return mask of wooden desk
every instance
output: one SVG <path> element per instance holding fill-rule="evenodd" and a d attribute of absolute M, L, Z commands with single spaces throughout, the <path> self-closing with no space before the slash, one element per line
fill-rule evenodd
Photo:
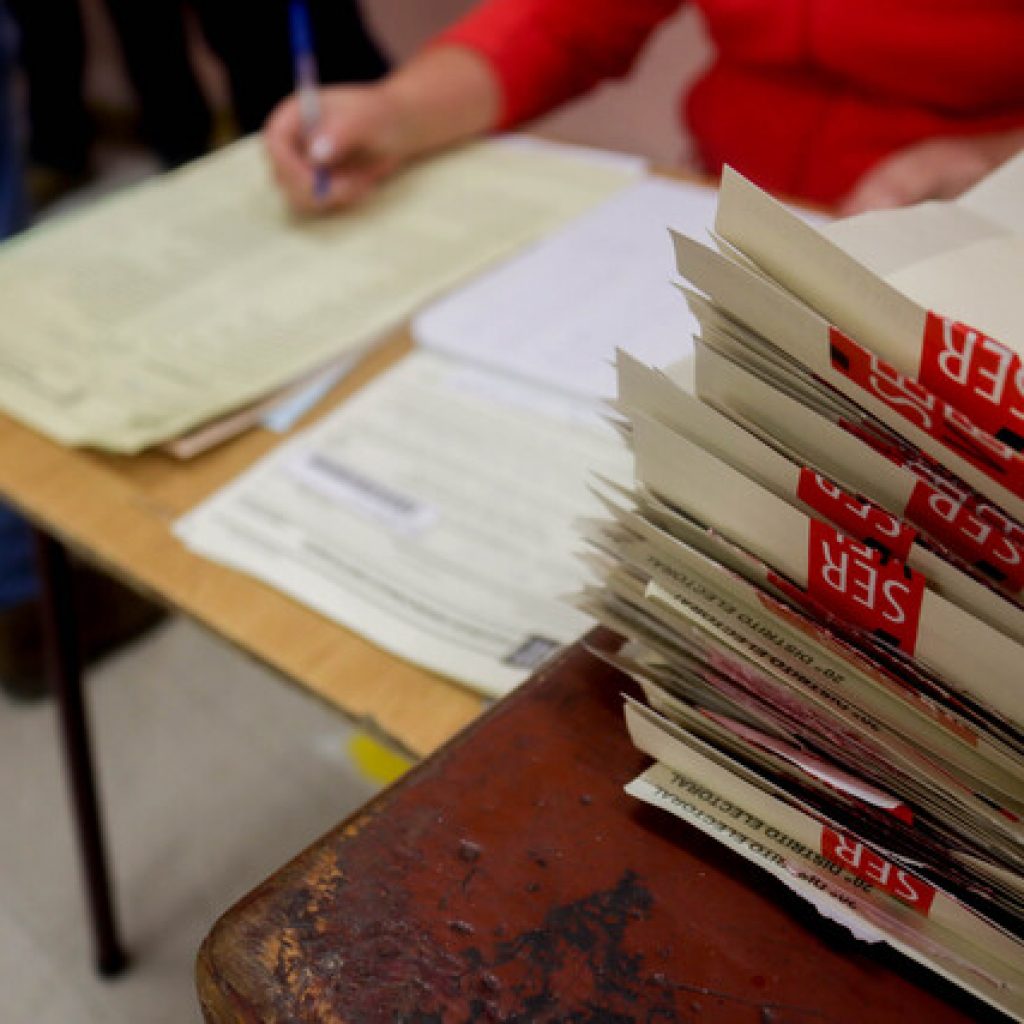
<path fill-rule="evenodd" d="M 997 1016 L 946 982 L 890 951 L 860 944 L 750 864 L 678 821 L 625 795 L 621 787 L 647 763 L 626 736 L 619 696 L 627 681 L 577 647 L 359 813 L 297 857 L 222 917 L 203 944 L 197 963 L 198 988 L 207 1024 L 439 1024 L 477 1022 L 624 1024 L 712 1021 L 716 1024 L 820 1024 L 842 1022 L 955 1024 Z"/>
<path fill-rule="evenodd" d="M 191 554 L 171 535 L 172 522 L 280 442 L 279 437 L 256 430 L 191 462 L 181 463 L 156 452 L 129 459 L 63 448 L 4 416 L 0 416 L 0 497 L 21 510 L 43 533 L 43 564 L 51 582 L 50 631 L 59 666 L 57 679 L 66 748 L 97 937 L 99 967 L 105 973 L 115 973 L 123 963 L 114 928 L 80 685 L 72 611 L 67 597 L 66 547 L 173 609 L 187 614 L 356 719 L 363 720 L 416 755 L 427 755 L 478 715 L 483 701 L 467 690 L 398 659 L 255 580 Z M 403 333 L 374 354 L 299 426 L 303 427 L 407 351 L 409 340 Z"/>
<path fill-rule="evenodd" d="M 0 415 L 0 495 L 66 546 L 172 608 L 192 617 L 357 719 L 370 719 L 387 735 L 420 756 L 430 753 L 478 714 L 482 700 L 465 689 L 396 659 L 267 586 L 188 552 L 170 533 L 171 523 L 277 445 L 279 436 L 256 430 L 193 461 L 181 463 L 156 452 L 129 459 L 63 448 L 7 418 Z M 409 347 L 404 335 L 374 354 L 300 426 L 306 425 L 396 359 Z"/>

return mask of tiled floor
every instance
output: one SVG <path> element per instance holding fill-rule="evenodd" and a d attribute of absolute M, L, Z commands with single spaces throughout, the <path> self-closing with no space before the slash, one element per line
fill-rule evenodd
<path fill-rule="evenodd" d="M 235 899 L 370 796 L 374 787 L 355 773 L 345 752 L 351 728 L 336 714 L 184 620 L 175 619 L 100 666 L 88 688 L 123 930 L 135 962 L 129 974 L 111 983 L 98 980 L 91 971 L 89 943 L 51 705 L 20 707 L 0 699 L 0 1020 L 14 1024 L 179 1024 L 200 1019 L 191 978 L 196 949 L 209 926 Z"/>

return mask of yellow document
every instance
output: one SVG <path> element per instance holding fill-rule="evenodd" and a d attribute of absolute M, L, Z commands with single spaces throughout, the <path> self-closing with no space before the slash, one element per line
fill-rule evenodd
<path fill-rule="evenodd" d="M 426 300 L 591 207 L 636 177 L 636 165 L 594 159 L 582 151 L 483 142 L 424 163 L 399 176 L 359 210 L 317 221 L 290 217 L 269 176 L 259 139 L 249 139 L 82 212 L 38 228 L 0 248 L 0 408 L 63 443 L 130 453 L 164 441 L 216 416 L 245 405 L 397 324 Z"/>

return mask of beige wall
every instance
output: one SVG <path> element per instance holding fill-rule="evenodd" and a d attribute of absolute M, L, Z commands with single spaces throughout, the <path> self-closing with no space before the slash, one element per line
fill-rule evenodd
<path fill-rule="evenodd" d="M 658 162 L 669 164 L 685 161 L 687 151 L 676 117 L 677 99 L 681 88 L 707 60 L 708 46 L 698 14 L 688 10 L 668 22 L 655 34 L 632 73 L 620 82 L 607 84 L 540 123 L 542 130 L 570 140 L 640 153 Z M 363 0 L 367 14 L 385 48 L 399 60 L 410 53 L 434 32 L 473 5 L 473 0 Z M 90 96 L 108 105 L 127 105 L 130 96 L 109 29 L 102 14 L 102 0 L 84 0 L 93 45 L 88 80 Z M 200 49 L 199 68 L 213 95 L 224 94 L 216 66 Z"/>

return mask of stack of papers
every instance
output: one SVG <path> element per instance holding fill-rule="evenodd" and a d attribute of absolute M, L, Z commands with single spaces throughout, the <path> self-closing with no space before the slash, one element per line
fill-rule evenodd
<path fill-rule="evenodd" d="M 377 339 L 427 301 L 485 266 L 535 240 L 606 198 L 636 177 L 636 162 L 593 159 L 584 149 L 485 142 L 434 159 L 398 176 L 362 207 L 344 216 L 302 221 L 291 218 L 271 181 L 258 139 L 250 139 L 72 215 L 46 224 L 0 247 L 0 408 L 62 443 L 132 454 L 253 403 Z"/>
<path fill-rule="evenodd" d="M 655 370 L 623 353 L 618 360 L 618 412 L 634 453 L 635 484 L 606 500 L 605 515 L 585 525 L 598 584 L 583 590 L 579 605 L 627 639 L 611 660 L 637 679 L 648 703 L 627 701 L 626 718 L 635 743 L 658 761 L 629 791 L 693 824 L 760 867 L 867 942 L 886 942 L 1018 1019 L 1024 1019 L 1024 502 L 1024 304 L 1011 284 L 1024 274 L 1024 159 L 1000 172 L 959 202 L 870 215 L 816 231 L 734 173 L 727 174 L 720 194 L 713 247 L 676 235 L 676 262 L 700 328 L 692 394 L 686 369 Z"/>

